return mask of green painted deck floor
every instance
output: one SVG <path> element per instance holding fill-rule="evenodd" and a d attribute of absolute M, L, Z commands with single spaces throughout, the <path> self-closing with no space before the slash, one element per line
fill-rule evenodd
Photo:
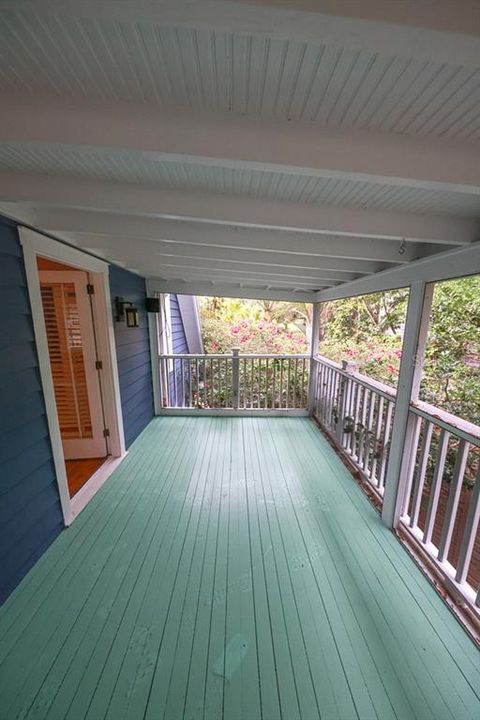
<path fill-rule="evenodd" d="M 306 419 L 155 418 L 131 449 L 129 455 L 75 523 L 57 539 L 0 611 L 0 718 L 6 720 L 17 718 L 186 720 L 193 718 L 236 720 L 430 719 L 479 720 L 480 669 L 478 651 L 391 533 L 382 526 L 380 519 L 314 425 Z"/>

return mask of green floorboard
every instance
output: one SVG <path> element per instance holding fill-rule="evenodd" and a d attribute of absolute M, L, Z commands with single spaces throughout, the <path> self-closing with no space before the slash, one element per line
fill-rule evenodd
<path fill-rule="evenodd" d="M 310 420 L 295 418 L 171 418 L 155 418 L 134 444 L 125 460 L 72 526 L 62 533 L 0 610 L 0 719 L 113 720 L 317 720 L 480 720 L 480 659 L 477 649 L 358 488 L 338 458 Z"/>

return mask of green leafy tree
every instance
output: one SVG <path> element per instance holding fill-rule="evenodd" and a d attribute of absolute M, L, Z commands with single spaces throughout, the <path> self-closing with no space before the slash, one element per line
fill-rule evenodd
<path fill-rule="evenodd" d="M 421 391 L 421 398 L 474 423 L 480 424 L 480 275 L 453 281 L 438 283 L 435 288 Z"/>
<path fill-rule="evenodd" d="M 436 284 L 421 389 L 421 399 L 480 425 L 480 275 Z M 408 289 L 400 289 L 320 304 L 320 353 L 336 361 L 349 360 L 356 364 L 360 372 L 395 387 L 398 379 L 405 318 L 408 299 Z M 199 298 L 204 345 L 207 353 L 225 353 L 237 346 L 243 353 L 305 353 L 308 349 L 313 307 L 309 304 L 221 298 Z"/>
<path fill-rule="evenodd" d="M 434 294 L 420 398 L 476 424 L 480 424 L 480 276 L 473 276 L 436 284 Z M 358 371 L 396 387 L 399 369 L 408 295 L 408 290 L 402 289 L 347 299 L 323 304 L 321 327 L 321 353 L 337 361 L 348 360 L 357 363 Z"/>

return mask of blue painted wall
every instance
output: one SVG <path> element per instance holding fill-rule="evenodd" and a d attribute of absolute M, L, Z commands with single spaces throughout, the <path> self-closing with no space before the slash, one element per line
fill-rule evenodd
<path fill-rule="evenodd" d="M 64 527 L 53 461 L 33 328 L 21 246 L 19 242 L 16 224 L 0 216 L 0 304 L 2 308 L 2 328 L 0 335 L 0 604 L 6 598 Z M 110 266 L 110 278 L 112 298 L 118 295 L 134 303 L 140 311 L 140 328 L 127 328 L 124 322 L 114 324 L 126 445 L 129 446 L 154 415 L 147 315 L 144 310 L 145 280 L 116 266 Z"/>
<path fill-rule="evenodd" d="M 0 336 L 0 603 L 4 600 L 64 527 L 56 480 L 37 356 L 22 253 L 15 224 L 0 217 L 0 305 L 2 309 L 2 325 Z"/>
<path fill-rule="evenodd" d="M 134 304 L 140 312 L 140 328 L 127 328 L 124 321 L 114 323 L 122 409 L 126 445 L 127 449 L 152 418 L 154 413 L 150 351 L 148 329 L 148 318 L 144 308 L 146 294 L 145 279 L 115 266 L 110 266 L 110 285 L 113 307 L 115 297 L 119 296 Z"/>

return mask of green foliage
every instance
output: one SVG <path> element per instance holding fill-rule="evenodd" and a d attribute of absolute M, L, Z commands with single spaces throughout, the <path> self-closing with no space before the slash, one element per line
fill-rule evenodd
<path fill-rule="evenodd" d="M 436 284 L 421 391 L 421 399 L 480 425 L 480 275 Z M 395 387 L 398 379 L 404 326 L 409 290 L 400 289 L 322 304 L 320 341 L 321 353 L 337 361 L 348 360 L 356 364 L 359 371 L 375 379 Z M 303 353 L 307 351 L 311 320 L 311 305 L 296 303 L 216 298 L 199 298 L 200 312 L 205 351 L 209 353 L 227 353 L 237 346 L 244 353 Z"/>
<path fill-rule="evenodd" d="M 308 352 L 307 334 L 311 315 L 311 307 L 305 308 L 306 304 L 219 298 L 199 298 L 201 324 L 205 351 L 209 353 L 228 353 L 236 346 L 244 353 L 263 353 L 296 354 Z"/>
<path fill-rule="evenodd" d="M 398 377 L 401 356 L 402 332 L 408 299 L 408 291 L 403 289 L 352 298 L 325 304 L 322 309 L 320 346 L 322 354 L 338 362 L 348 360 L 357 366 L 358 371 L 375 379 L 395 387 Z"/>
<path fill-rule="evenodd" d="M 435 288 L 420 398 L 474 423 L 480 424 L 480 276 L 474 276 L 436 284 Z M 321 352 L 335 361 L 349 360 L 357 364 L 358 371 L 394 387 L 398 378 L 404 324 L 409 291 L 403 289 L 348 299 L 325 304 L 322 309 Z"/>
<path fill-rule="evenodd" d="M 198 299 L 205 352 L 211 354 L 229 354 L 233 348 L 239 348 L 242 354 L 305 354 L 308 350 L 312 307 L 303 303 L 294 303 L 205 297 Z M 294 372 L 294 361 L 268 361 L 256 359 L 246 364 L 240 362 L 240 400 L 243 406 L 256 408 L 265 406 L 280 408 L 294 405 L 304 407 L 307 400 L 308 374 L 309 366 L 298 365 L 298 377 Z M 214 367 L 207 364 L 205 375 L 202 379 L 202 389 L 194 403 L 202 407 L 226 407 L 230 401 L 231 375 L 229 367 L 214 360 Z M 286 396 L 287 376 L 289 380 L 289 397 Z"/>
<path fill-rule="evenodd" d="M 434 297 L 421 392 L 421 398 L 474 423 L 480 424 L 480 276 L 471 277 L 437 284 L 435 288 Z"/>
<path fill-rule="evenodd" d="M 359 344 L 374 340 L 380 340 L 387 336 L 397 337 L 405 318 L 406 307 L 408 299 L 408 291 L 403 289 L 382 293 L 360 296 L 325 304 L 323 308 L 322 324 L 324 335 L 331 341 L 341 344 L 346 344 L 350 343 Z"/>

